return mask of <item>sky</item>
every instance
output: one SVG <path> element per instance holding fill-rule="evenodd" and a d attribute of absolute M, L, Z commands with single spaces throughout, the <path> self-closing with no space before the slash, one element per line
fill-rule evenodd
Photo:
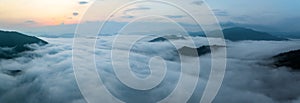
<path fill-rule="evenodd" d="M 54 35 L 72 33 L 78 23 L 89 25 L 105 21 L 104 14 L 110 13 L 109 10 L 118 8 L 118 5 L 122 4 L 125 1 L 133 1 L 131 0 L 0 0 L 0 29 L 5 30 L 14 30 L 27 33 L 30 33 L 34 35 L 41 35 L 45 34 L 49 35 L 53 34 Z M 197 7 L 206 2 L 217 17 L 221 24 L 251 27 L 267 31 L 290 32 L 300 32 L 297 27 L 300 27 L 300 13 L 296 13 L 300 10 L 300 1 L 294 0 L 220 0 L 205 0 L 205 2 L 198 0 L 185 0 L 184 4 L 195 12 L 203 12 Z M 145 4 L 133 5 L 123 8 L 112 16 L 112 21 L 115 27 L 120 27 L 133 19 L 146 14 L 154 14 L 163 16 L 171 19 L 183 24 L 193 24 L 185 14 L 175 8 L 174 8 L 158 4 L 143 3 Z M 158 20 L 157 18 L 154 25 L 162 25 L 166 22 Z M 84 15 L 88 9 L 91 13 L 96 15 Z M 82 21 L 83 16 L 86 19 Z"/>

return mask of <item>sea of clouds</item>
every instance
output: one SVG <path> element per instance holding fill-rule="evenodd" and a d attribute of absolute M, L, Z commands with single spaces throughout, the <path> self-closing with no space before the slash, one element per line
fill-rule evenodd
<path fill-rule="evenodd" d="M 225 77 L 222 85 L 218 94 L 215 98 L 213 102 L 218 103 L 251 103 L 255 102 L 270 103 L 295 103 L 300 102 L 300 89 L 297 88 L 300 86 L 300 73 L 292 70 L 286 67 L 281 67 L 277 68 L 273 66 L 271 57 L 280 53 L 292 50 L 300 49 L 299 40 L 294 40 L 290 41 L 247 41 L 233 42 L 227 41 L 227 65 Z M 127 36 L 124 40 L 118 41 L 113 41 L 116 36 L 105 36 L 98 39 L 95 46 L 95 51 L 84 49 L 81 50 L 95 56 L 95 63 L 103 83 L 110 93 L 121 101 L 127 102 L 138 103 L 143 102 L 148 103 L 155 102 L 168 96 L 176 86 L 182 69 L 190 69 L 182 74 L 192 78 L 198 78 L 198 84 L 193 94 L 188 102 L 193 103 L 199 102 L 208 79 L 211 65 L 211 55 L 207 54 L 200 57 L 200 61 L 201 71 L 199 76 L 194 73 L 197 69 L 192 67 L 184 68 L 180 68 L 180 59 L 176 50 L 177 48 L 169 42 L 154 42 L 150 43 L 148 39 L 142 39 L 134 44 L 129 54 L 129 64 L 133 74 L 140 78 L 145 78 L 152 73 L 156 74 L 161 71 L 150 71 L 149 63 L 154 65 L 160 66 L 159 62 L 150 62 L 152 57 L 161 57 L 167 68 L 166 76 L 158 86 L 150 90 L 145 91 L 141 91 L 130 88 L 120 82 L 114 73 L 111 55 L 117 57 L 113 62 L 120 66 L 128 66 L 125 61 L 128 45 L 124 45 L 130 41 L 131 36 Z M 72 48 L 73 38 L 42 38 L 50 43 L 42 47 L 36 47 L 37 50 L 23 53 L 24 56 L 8 60 L 0 60 L 0 103 L 81 103 L 85 101 L 76 83 L 72 62 Z M 193 37 L 196 46 L 208 45 L 207 40 L 201 37 Z M 6 73 L 11 70 L 23 70 L 20 74 L 13 76 Z M 115 42 L 120 44 L 113 48 L 120 54 L 111 54 L 112 44 Z M 189 45 L 183 40 L 175 40 L 173 42 L 182 46 Z M 83 38 L 82 45 L 83 49 L 85 40 L 93 42 L 94 38 Z M 185 93 L 183 88 L 181 96 L 184 97 Z M 192 60 L 196 57 L 188 57 Z M 184 62 L 188 63 L 191 62 L 187 60 Z M 217 59 L 224 58 L 219 56 Z M 82 55 L 83 58 L 88 56 Z M 122 74 L 125 75 L 132 75 L 130 74 Z M 92 61 L 86 61 L 87 63 Z"/>

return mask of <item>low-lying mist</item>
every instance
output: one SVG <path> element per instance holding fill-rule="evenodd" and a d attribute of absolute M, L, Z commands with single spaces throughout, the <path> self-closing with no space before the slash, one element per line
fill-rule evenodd
<path fill-rule="evenodd" d="M 294 103 L 300 102 L 300 77 L 300 73 L 293 71 L 287 67 L 278 67 L 273 66 L 271 57 L 283 52 L 300 49 L 299 45 L 300 41 L 295 40 L 289 41 L 247 41 L 233 42 L 227 41 L 227 67 L 225 77 L 221 88 L 214 101 L 216 103 L 251 103 L 255 102 L 270 103 Z M 80 92 L 73 72 L 72 59 L 72 48 L 73 38 L 42 38 L 50 43 L 37 49 L 38 50 L 24 52 L 23 56 L 13 59 L 6 60 L 4 59 L 0 60 L 0 103 L 79 103 L 86 102 Z M 162 84 L 152 90 L 147 91 L 144 95 L 136 95 L 142 92 L 132 90 L 120 83 L 114 73 L 111 63 L 111 49 L 112 41 L 115 36 L 106 36 L 98 39 L 95 51 L 86 51 L 92 54 L 95 53 L 95 60 L 97 68 L 103 82 L 112 95 L 123 101 L 138 103 L 142 101 L 154 102 L 168 96 L 175 86 L 178 81 L 180 71 L 180 59 L 175 47 L 171 43 L 166 41 L 162 42 L 149 42 L 146 40 L 141 40 L 133 45 L 132 49 L 129 55 L 129 60 L 131 69 L 137 77 L 145 78 L 150 74 L 149 61 L 152 57 L 157 56 L 162 57 L 165 61 L 167 67 L 166 79 L 164 79 Z M 199 102 L 210 72 L 211 62 L 211 55 L 207 54 L 200 57 L 201 72 L 199 76 L 192 72 L 197 68 L 190 67 L 181 69 L 190 69 L 190 71 L 182 75 L 188 75 L 192 78 L 199 78 L 197 87 L 189 101 L 192 103 Z M 121 59 L 114 61 L 119 65 L 123 65 L 124 56 L 122 52 L 126 52 L 126 45 L 120 45 L 114 48 L 122 54 L 112 54 Z M 206 39 L 201 37 L 192 37 L 197 47 L 208 45 Z M 11 75 L 6 72 L 15 70 L 22 70 L 17 75 Z M 185 40 L 174 40 L 175 43 L 185 46 Z M 130 36 L 128 36 L 128 41 L 116 41 L 121 44 L 130 41 Z M 221 57 L 214 59 L 220 59 Z"/>

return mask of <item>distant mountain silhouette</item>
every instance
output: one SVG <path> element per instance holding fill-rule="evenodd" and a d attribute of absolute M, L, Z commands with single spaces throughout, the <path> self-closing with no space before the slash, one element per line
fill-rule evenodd
<path fill-rule="evenodd" d="M 202 46 L 198 48 L 193 48 L 185 46 L 183 47 L 178 50 L 180 54 L 187 56 L 191 56 L 194 57 L 203 55 L 211 52 L 210 47 L 208 46 Z"/>
<path fill-rule="evenodd" d="M 194 57 L 201 56 L 206 54 L 211 53 L 211 48 L 216 49 L 224 47 L 225 46 L 214 45 L 210 46 L 207 45 L 203 46 L 196 48 L 189 47 L 185 46 L 179 49 L 178 50 L 179 53 L 183 55 L 188 56 Z"/>
<path fill-rule="evenodd" d="M 300 32 L 273 32 L 272 34 L 276 35 L 276 36 L 288 38 L 293 39 L 300 39 Z"/>
<path fill-rule="evenodd" d="M 202 37 L 206 37 L 205 33 L 201 31 L 197 32 L 189 32 L 189 35 L 193 37 L 197 37 L 198 36 Z"/>
<path fill-rule="evenodd" d="M 295 51 L 291 51 L 284 53 L 279 54 L 273 57 L 275 60 L 274 65 L 278 67 L 284 66 L 289 67 L 295 70 L 300 70 L 300 50 L 293 50 Z"/>
<path fill-rule="evenodd" d="M 49 43 L 36 37 L 30 36 L 25 35 L 17 32 L 3 31 L 0 30 L 0 58 L 9 59 L 10 59 L 16 56 L 18 53 L 30 50 L 32 49 L 26 46 L 28 44 L 37 44 L 41 46 Z"/>
<path fill-rule="evenodd" d="M 46 35 L 41 35 L 41 37 L 52 38 L 74 38 L 74 34 L 72 33 L 65 33 L 67 34 L 54 35 L 55 34 L 50 35 L 52 34 L 49 35 L 45 34 Z"/>
<path fill-rule="evenodd" d="M 260 40 L 277 41 L 288 40 L 288 39 L 277 37 L 265 32 L 255 31 L 255 30 L 239 27 L 233 27 L 235 28 L 224 29 L 223 31 L 225 39 L 227 39 L 233 41 L 250 40 Z"/>
<path fill-rule="evenodd" d="M 272 41 L 276 41 L 289 40 L 287 39 L 282 37 L 278 37 L 270 34 L 266 32 L 262 32 L 253 30 L 251 29 L 240 27 L 235 27 L 226 29 L 223 30 L 224 38 L 231 41 L 235 41 L 252 40 L 263 40 Z M 192 36 L 210 37 L 218 37 L 213 31 L 212 34 L 214 35 L 210 35 L 206 36 L 204 32 L 200 31 L 198 32 L 190 32 L 188 33 Z"/>
<path fill-rule="evenodd" d="M 182 39 L 180 40 L 186 39 L 182 36 L 178 35 L 167 35 L 165 36 L 160 37 L 156 38 L 155 38 L 149 41 L 150 42 L 161 42 L 169 40 L 178 40 Z"/>

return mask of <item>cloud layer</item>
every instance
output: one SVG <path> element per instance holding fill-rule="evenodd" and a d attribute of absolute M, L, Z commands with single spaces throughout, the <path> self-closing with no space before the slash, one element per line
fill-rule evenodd
<path fill-rule="evenodd" d="M 251 102 L 259 102 L 270 103 L 283 102 L 287 103 L 300 101 L 300 90 L 296 87 L 300 87 L 300 83 L 298 79 L 300 76 L 297 72 L 291 72 L 287 67 L 275 68 L 268 63 L 271 62 L 270 57 L 279 53 L 295 49 L 300 49 L 299 45 L 299 41 L 254 41 L 228 42 L 228 46 L 227 70 L 224 81 L 219 93 L 213 102 L 219 103 L 228 102 L 232 103 Z M 27 103 L 38 102 L 49 103 L 58 102 L 81 103 L 85 102 L 77 86 L 73 72 L 72 65 L 72 45 L 73 39 L 69 38 L 42 38 L 47 40 L 50 44 L 37 50 L 24 53 L 26 56 L 11 60 L 1 60 L 0 63 L 1 70 L 0 75 L 0 102 L 23 102 Z M 162 98 L 168 95 L 173 89 L 177 82 L 180 71 L 180 66 L 175 50 L 174 46 L 167 42 L 156 42 L 152 43 L 146 42 L 150 39 L 144 39 L 135 44 L 130 54 L 130 65 L 133 71 L 138 77 L 145 78 L 150 73 L 148 65 L 148 60 L 154 56 L 159 56 L 166 59 L 166 63 L 168 67 L 167 78 L 161 85 L 152 91 L 148 91 L 143 95 L 135 95 L 141 92 L 132 90 L 120 83 L 114 74 L 111 64 L 110 52 L 112 43 L 115 36 L 105 36 L 98 40 L 95 53 L 97 68 L 103 78 L 102 79 L 105 85 L 112 94 L 121 100 L 129 102 L 135 102 L 146 101 L 151 102 Z M 187 75 L 192 78 L 200 78 L 195 92 L 188 102 L 198 102 L 202 94 L 210 72 L 210 64 L 211 60 L 210 55 L 205 55 L 200 57 L 201 71 L 200 75 L 195 75 L 193 67 L 181 69 L 190 69 L 190 71 L 182 74 Z M 116 41 L 120 44 L 116 48 L 117 51 L 126 52 L 127 45 L 122 45 L 131 40 L 132 36 L 127 36 L 126 41 Z M 24 71 L 20 75 L 12 76 L 2 73 L 6 70 L 20 70 Z M 207 45 L 206 38 L 194 37 L 197 46 Z M 175 40 L 175 44 L 187 45 L 185 40 Z M 125 65 L 122 59 L 115 61 L 120 65 Z M 124 55 L 117 54 L 117 57 L 123 58 Z M 92 40 L 90 37 L 85 40 Z M 93 54 L 93 51 L 86 52 Z M 83 45 L 85 41 L 80 41 Z M 185 95 L 183 92 L 181 95 Z"/>

